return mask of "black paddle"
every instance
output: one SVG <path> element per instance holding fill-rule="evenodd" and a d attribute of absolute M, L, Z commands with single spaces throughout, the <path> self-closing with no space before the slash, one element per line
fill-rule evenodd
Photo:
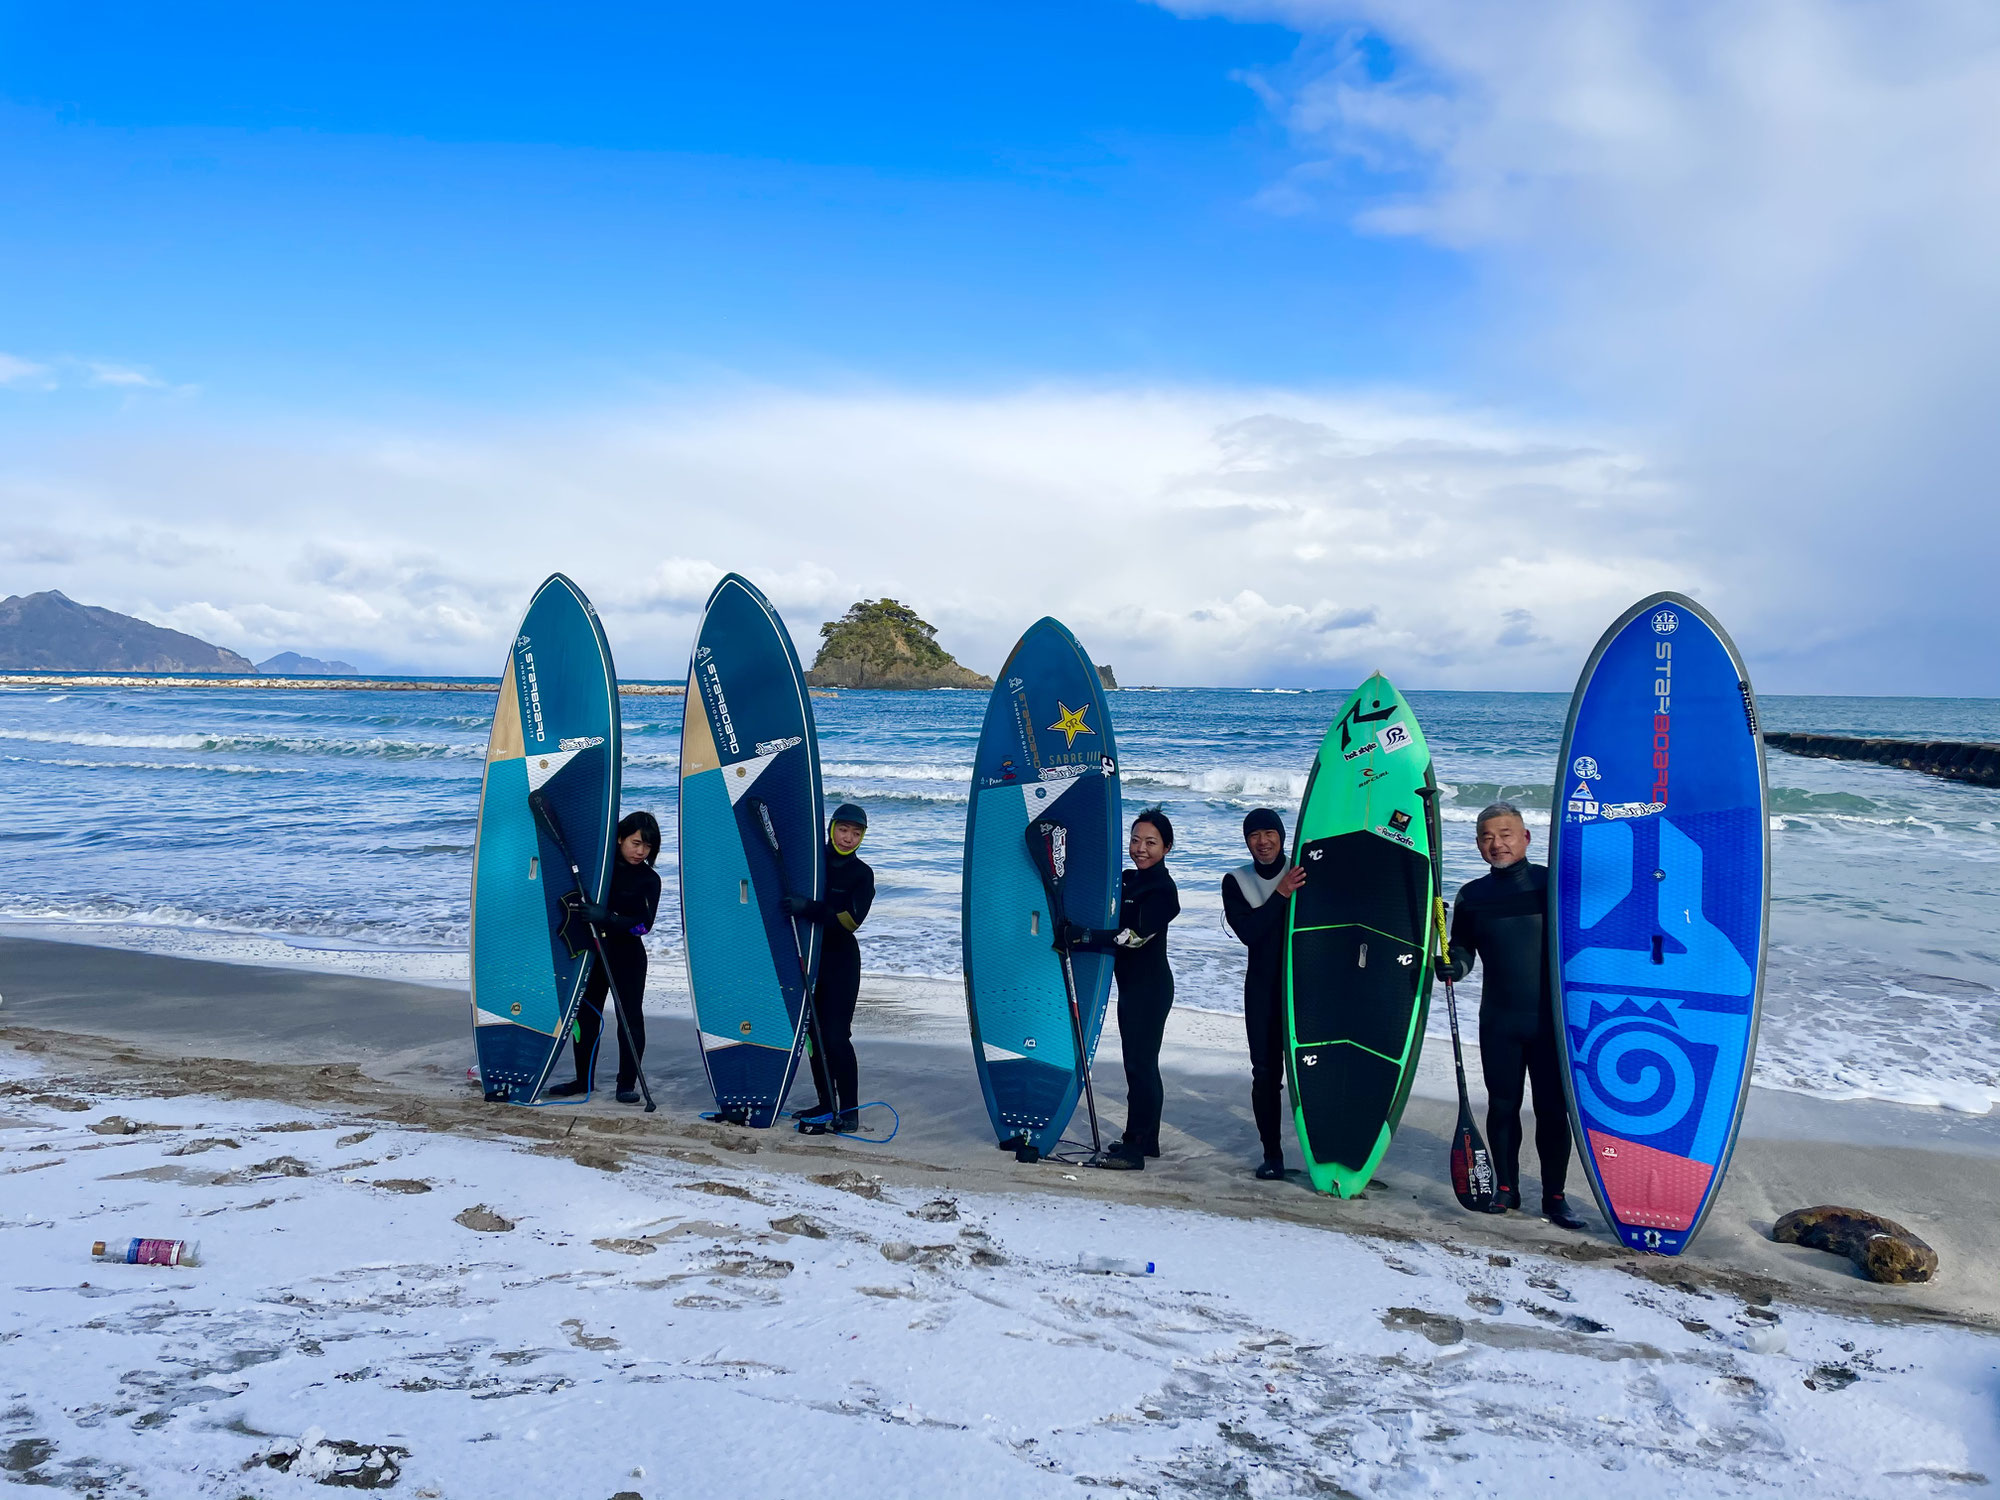
<path fill-rule="evenodd" d="M 1066 922 L 1062 893 L 1066 861 L 1067 826 L 1049 817 L 1031 824 L 1025 831 L 1026 848 L 1042 882 L 1050 909 L 1049 915 L 1061 964 L 1072 1027 L 1077 1072 L 1084 1092 L 1091 1131 L 1092 1154 L 1086 1165 L 1098 1166 L 1104 1157 L 1071 955 L 1060 939 Z"/>
<path fill-rule="evenodd" d="M 617 987 L 599 935 L 594 925 L 586 921 L 597 962 L 603 967 L 615 1019 L 622 1039 L 634 1055 L 635 1070 L 647 1113 L 655 1112 L 656 1108 L 642 1067 L 627 1032 Z M 579 901 L 587 901 L 579 866 L 572 855 L 553 812 L 541 790 L 529 794 L 530 808 L 558 848 L 572 875 L 575 893 Z M 577 914 L 572 912 L 564 927 Z M 570 941 L 566 932 L 565 941 Z"/>
<path fill-rule="evenodd" d="M 1459 1104 L 1459 1115 L 1450 1153 L 1450 1172 L 1455 1193 L 1463 1208 L 1475 1212 L 1492 1212 L 1495 1201 L 1496 1177 L 1489 1151 L 1473 1120 L 1466 1082 L 1454 985 L 1449 972 L 1450 956 L 1445 904 L 1442 895 L 1441 828 L 1437 813 L 1434 788 L 1427 787 L 1419 791 L 1426 803 L 1426 827 L 1430 839 L 1434 881 L 1434 917 L 1438 940 L 1438 965 L 1445 989 Z"/>
<path fill-rule="evenodd" d="M 791 894 L 781 845 L 768 805 L 760 798 L 746 796 L 745 801 L 752 810 L 765 842 L 775 859 L 781 896 L 790 900 Z M 804 996 L 804 1008 L 811 1044 L 825 1074 L 829 1093 L 833 1094 L 833 1115 L 836 1123 L 841 1116 L 837 1082 L 834 1078 L 831 1059 L 826 1052 L 812 995 L 808 989 Z M 791 928 L 803 980 L 810 978 L 803 945 L 800 940 L 798 917 L 790 917 Z"/>

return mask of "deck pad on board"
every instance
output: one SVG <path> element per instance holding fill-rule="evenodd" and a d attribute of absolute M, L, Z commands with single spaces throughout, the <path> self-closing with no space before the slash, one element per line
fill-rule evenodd
<path fill-rule="evenodd" d="M 695 638 L 684 708 L 679 809 L 679 874 L 689 979 L 704 1065 L 719 1110 L 742 1112 L 750 1126 L 766 1127 L 777 1119 L 797 1069 L 805 1037 L 805 1009 L 817 971 L 821 928 L 787 917 L 780 902 L 787 894 L 818 900 L 824 884 L 822 797 L 816 735 L 806 682 L 791 641 L 773 607 L 753 585 L 731 573 L 712 591 Z M 774 855 L 763 826 L 767 815 L 780 852 Z"/>
<path fill-rule="evenodd" d="M 1579 680 L 1563 742 L 1552 848 L 1551 958 L 1571 1112 L 1590 1184 L 1619 1239 L 1636 1248 L 1671 1254 L 1686 1248 L 1715 1199 L 1741 1123 L 1761 1007 L 1769 865 L 1764 762 L 1747 671 L 1721 627 L 1690 599 L 1661 593 L 1629 609 L 1600 642 Z"/>
<path fill-rule="evenodd" d="M 530 809 L 529 796 L 540 791 L 580 867 L 588 899 L 601 900 L 608 882 L 618 808 L 621 755 L 616 676 L 607 642 L 592 606 L 573 582 L 558 573 L 541 585 L 526 611 L 503 673 L 483 780 L 474 858 L 470 960 L 474 1037 L 481 1078 L 489 1098 L 527 1103 L 537 1093 L 566 1040 L 591 959 L 571 953 L 559 934 L 563 897 L 574 888 L 567 864 Z"/>
<path fill-rule="evenodd" d="M 1350 1197 L 1365 1189 L 1403 1112 L 1420 1051 L 1432 977 L 1434 800 L 1430 756 L 1413 711 L 1379 673 L 1360 686 L 1326 732 L 1308 781 L 1293 851 L 1307 878 L 1291 901 L 1287 979 L 1288 1067 L 1297 1130 L 1315 1188 Z"/>
<path fill-rule="evenodd" d="M 1023 635 L 997 677 L 976 751 L 966 837 L 962 906 L 963 963 L 975 1064 L 998 1141 L 1024 1138 L 1044 1155 L 1055 1148 L 1081 1097 L 1074 1031 L 1047 895 L 1026 845 L 1029 823 L 1047 819 L 1063 825 L 1063 899 L 1067 921 L 1099 929 L 1116 924 L 1122 866 L 1120 785 L 1110 717 L 1099 675 L 1071 634 L 1054 619 L 1043 618 Z M 1072 964 L 1084 1035 L 1085 1061 L 1094 1053 L 1112 980 L 1112 956 L 1078 950 Z"/>

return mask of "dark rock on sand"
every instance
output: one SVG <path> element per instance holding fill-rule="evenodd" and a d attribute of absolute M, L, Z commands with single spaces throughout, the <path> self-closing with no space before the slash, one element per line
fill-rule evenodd
<path fill-rule="evenodd" d="M 1932 1280 L 1939 1266 L 1937 1251 L 1902 1225 L 1878 1215 L 1843 1207 L 1825 1205 L 1793 1211 L 1779 1219 L 1771 1232 L 1774 1240 L 1846 1256 L 1872 1281 L 1895 1284 Z"/>

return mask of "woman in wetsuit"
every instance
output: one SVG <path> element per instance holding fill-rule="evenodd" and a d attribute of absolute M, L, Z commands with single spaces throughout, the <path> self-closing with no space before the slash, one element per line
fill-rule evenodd
<path fill-rule="evenodd" d="M 593 1086 L 594 1057 L 602 1026 L 604 1002 L 613 981 L 618 995 L 619 1043 L 616 1099 L 623 1103 L 639 1103 L 641 1096 L 636 1087 L 645 1043 L 642 1003 L 648 959 L 642 939 L 654 923 L 662 885 L 654 867 L 662 835 L 652 814 L 641 811 L 626 815 L 617 826 L 617 847 L 605 902 L 581 904 L 581 915 L 597 928 L 609 970 L 592 955 L 590 972 L 577 1017 L 574 1048 L 577 1076 L 574 1081 L 547 1088 L 547 1095 L 563 1097 L 586 1093 Z"/>
<path fill-rule="evenodd" d="M 1174 999 L 1174 981 L 1166 950 L 1166 928 L 1181 911 L 1177 888 L 1165 865 L 1175 839 L 1171 822 L 1159 808 L 1148 808 L 1135 817 L 1128 849 L 1134 867 L 1123 872 L 1118 928 L 1094 931 L 1066 923 L 1060 936 L 1068 947 L 1113 953 L 1118 995 L 1117 1015 L 1128 1087 L 1128 1118 L 1123 1138 L 1109 1146 L 1103 1165 L 1142 1170 L 1147 1158 L 1160 1156 L 1159 1132 L 1165 1094 L 1158 1064 L 1165 1026 Z"/>
<path fill-rule="evenodd" d="M 852 1133 L 858 1129 L 858 1065 L 851 1037 L 862 967 L 856 933 L 871 909 L 875 891 L 873 871 L 856 853 L 868 829 L 866 811 L 854 803 L 842 803 L 832 812 L 824 854 L 826 874 L 824 899 L 785 897 L 784 908 L 792 917 L 822 925 L 823 938 L 812 1005 L 817 1021 L 817 1043 L 811 1055 L 812 1076 L 819 1094 L 818 1105 L 809 1112 L 797 1112 L 797 1128 L 802 1134 Z"/>

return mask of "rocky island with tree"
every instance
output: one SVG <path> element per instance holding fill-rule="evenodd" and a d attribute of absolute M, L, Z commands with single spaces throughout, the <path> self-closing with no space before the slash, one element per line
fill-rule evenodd
<path fill-rule="evenodd" d="M 935 641 L 935 629 L 906 606 L 891 598 L 856 602 L 840 619 L 822 625 L 820 633 L 823 643 L 807 676 L 812 687 L 926 690 L 938 688 L 991 689 L 994 680 L 962 666 Z"/>

